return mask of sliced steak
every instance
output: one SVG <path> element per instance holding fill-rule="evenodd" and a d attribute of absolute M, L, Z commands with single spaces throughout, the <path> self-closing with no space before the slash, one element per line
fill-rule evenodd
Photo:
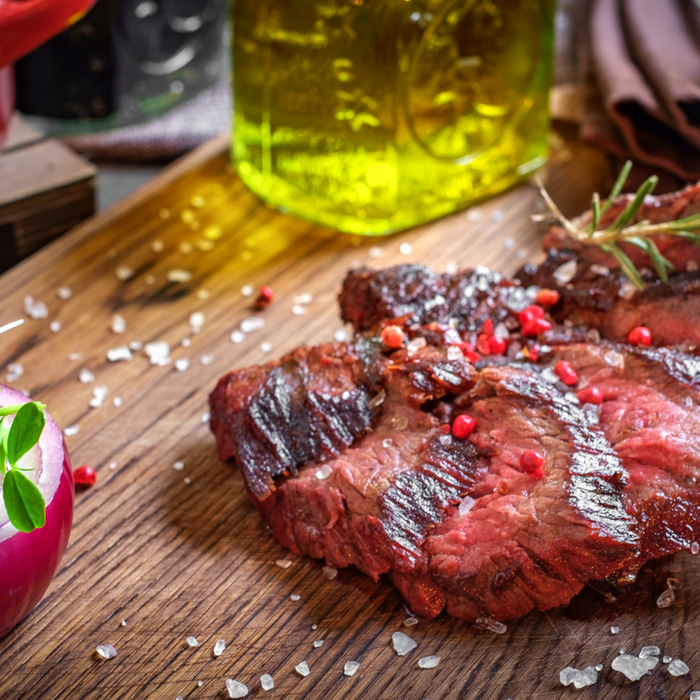
<path fill-rule="evenodd" d="M 636 540 L 629 528 L 631 521 L 623 509 L 620 493 L 625 472 L 598 427 L 590 425 L 587 415 L 537 374 L 507 366 L 484 369 L 474 390 L 457 399 L 463 410 L 474 418 L 478 427 L 470 439 L 478 451 L 488 457 L 469 496 L 458 506 L 449 508 L 446 520 L 428 533 L 419 564 L 410 571 L 391 570 L 390 577 L 416 614 L 432 618 L 445 608 L 450 615 L 471 621 L 483 616 L 503 620 L 517 617 L 535 608 L 543 610 L 568 602 L 589 580 L 612 573 L 629 554 Z M 519 458 L 525 450 L 536 450 L 545 456 L 544 477 L 537 479 L 521 472 Z"/>
<path fill-rule="evenodd" d="M 597 267 L 578 264 L 575 276 L 565 285 L 557 281 L 556 272 L 563 265 L 578 259 L 573 251 L 553 251 L 541 265 L 526 264 L 516 275 L 525 288 L 532 285 L 557 290 L 560 295 L 560 302 L 549 310 L 554 320 L 597 329 L 605 339 L 623 342 L 633 328 L 643 325 L 649 328 L 655 346 L 682 345 L 690 351 L 700 344 L 700 272 L 689 272 L 671 275 L 667 285 L 649 274 L 644 292 L 636 291 L 617 268 L 600 275 Z"/>

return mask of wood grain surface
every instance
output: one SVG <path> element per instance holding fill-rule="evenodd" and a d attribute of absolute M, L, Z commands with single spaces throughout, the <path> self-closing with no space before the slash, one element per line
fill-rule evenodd
<path fill-rule="evenodd" d="M 405 628 L 403 603 L 385 578 L 376 583 L 354 570 L 341 570 L 333 581 L 322 575 L 322 562 L 292 556 L 274 541 L 247 500 L 238 471 L 218 460 L 206 421 L 207 397 L 219 376 L 232 367 L 258 363 L 301 344 L 328 340 L 341 328 L 335 298 L 346 270 L 356 261 L 380 265 L 419 260 L 436 268 L 485 264 L 508 273 L 538 253 L 542 232 L 529 218 L 540 202 L 533 186 L 523 186 L 489 202 L 426 227 L 384 239 L 363 240 L 325 230 L 268 209 L 240 183 L 228 163 L 225 140 L 219 139 L 180 162 L 140 191 L 0 277 L 0 325 L 21 317 L 26 294 L 49 305 L 49 318 L 28 321 L 0 338 L 0 370 L 19 362 L 25 373 L 13 384 L 45 402 L 61 427 L 78 426 L 80 432 L 66 438 L 75 465 L 94 465 L 99 480 L 92 489 L 77 494 L 74 529 L 61 567 L 41 605 L 0 643 L 0 696 L 1 700 L 225 698 L 227 677 L 246 683 L 254 698 L 398 700 L 576 698 L 687 698 L 693 687 L 700 689 L 700 560 L 685 554 L 655 564 L 643 574 L 639 589 L 613 608 L 588 591 L 564 609 L 524 617 L 499 636 L 445 616 Z M 569 215 L 582 211 L 606 170 L 604 160 L 588 149 L 570 146 L 546 172 L 551 193 Z M 609 667 L 622 646 L 635 653 L 649 643 L 689 663 L 689 676 L 672 678 L 662 665 L 636 684 Z M 189 359 L 186 371 L 150 365 L 142 350 L 130 362 L 108 363 L 107 350 L 125 343 L 167 341 L 174 359 Z M 272 284 L 277 301 L 261 314 L 265 327 L 234 345 L 229 336 L 252 311 L 241 287 Z M 576 692 L 559 684 L 560 669 L 604 664 L 596 685 Z M 670 575 L 683 582 L 675 605 L 663 610 L 654 606 Z M 396 630 L 407 632 L 419 645 L 409 656 L 397 657 L 389 641 Z M 94 387 L 108 386 L 109 396 L 99 409 L 88 406 Z M 313 293 L 306 315 L 293 315 L 294 296 Z M 98 659 L 95 646 L 109 642 L 119 650 L 116 659 Z M 206 317 L 200 334 L 191 334 L 188 317 L 198 310 Z M 442 658 L 436 669 L 419 669 L 418 659 L 435 654 Z M 117 312 L 126 320 L 126 332 L 117 336 L 109 327 Z M 360 668 L 352 678 L 342 674 L 346 661 L 359 660 Z M 264 692 L 259 679 L 264 672 L 274 676 L 275 689 Z M 173 269 L 192 273 L 188 282 L 168 281 Z M 221 637 L 228 647 L 219 658 L 213 656 L 214 642 Z M 82 367 L 96 375 L 93 384 L 77 381 Z M 293 668 L 305 659 L 311 673 L 301 678 Z M 65 285 L 73 291 L 69 300 L 59 299 L 55 291 Z M 129 267 L 134 275 L 118 280 L 117 269 Z M 291 559 L 289 569 L 275 565 L 277 559 Z M 186 645 L 191 634 L 200 642 L 196 648 Z M 60 332 L 50 331 L 50 321 L 60 321 Z"/>

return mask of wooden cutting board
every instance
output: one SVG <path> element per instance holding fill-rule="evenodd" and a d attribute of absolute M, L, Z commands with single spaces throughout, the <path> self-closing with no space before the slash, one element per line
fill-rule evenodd
<path fill-rule="evenodd" d="M 66 438 L 75 466 L 88 463 L 97 469 L 97 485 L 77 495 L 73 534 L 61 568 L 40 606 L 0 643 L 0 699 L 226 698 L 225 678 L 245 682 L 254 698 L 398 700 L 508 699 L 551 698 L 686 698 L 693 687 L 700 689 L 700 561 L 686 554 L 658 563 L 642 576 L 642 585 L 618 607 L 606 606 L 596 594 L 584 592 L 566 609 L 525 616 L 499 635 L 442 616 L 407 628 L 401 600 L 385 578 L 376 583 L 352 569 L 327 580 L 320 562 L 291 555 L 275 542 L 247 500 L 238 471 L 218 460 L 206 420 L 208 394 L 227 369 L 261 362 L 301 344 L 329 340 L 341 327 L 335 299 L 346 270 L 356 262 L 380 265 L 420 261 L 443 271 L 447 265 L 488 265 L 507 273 L 538 254 L 542 231 L 529 218 L 540 202 L 534 187 L 523 186 L 489 202 L 417 230 L 382 239 L 359 239 L 322 229 L 267 208 L 238 181 L 228 162 L 226 139 L 217 139 L 183 160 L 126 200 L 75 230 L 0 278 L 0 325 L 23 316 L 23 298 L 28 295 L 48 305 L 49 318 L 27 322 L 0 338 L 0 370 L 19 362 L 25 371 L 13 384 L 45 402 L 61 427 L 78 426 L 80 431 Z M 546 174 L 551 193 L 569 216 L 584 209 L 607 168 L 598 153 L 572 145 L 559 153 Z M 649 643 L 688 663 L 691 674 L 673 679 L 662 665 L 637 684 L 626 680 L 609 666 L 622 646 L 635 653 Z M 189 359 L 187 370 L 151 365 L 141 350 L 130 362 L 109 363 L 106 351 L 125 343 L 167 341 L 174 360 Z M 561 668 L 604 664 L 596 685 L 576 692 L 558 683 Z M 272 284 L 277 299 L 268 310 L 254 315 L 241 288 Z M 675 605 L 663 610 L 654 605 L 669 575 L 682 581 Z M 234 345 L 230 335 L 251 314 L 264 319 L 265 327 Z M 396 630 L 407 632 L 419 645 L 410 655 L 398 658 L 389 641 Z M 94 387 L 107 386 L 109 394 L 101 408 L 88 407 Z M 119 651 L 116 659 L 98 659 L 95 646 L 109 642 Z M 192 335 L 188 320 L 193 312 L 204 313 L 202 332 Z M 435 669 L 419 669 L 418 659 L 435 654 L 442 660 Z M 126 331 L 118 336 L 110 328 L 114 313 L 125 318 Z M 344 664 L 351 659 L 361 663 L 354 677 L 343 676 Z M 264 673 L 274 676 L 275 689 L 265 692 L 258 679 Z M 95 382 L 84 384 L 77 379 L 83 367 L 95 374 Z M 168 281 L 175 270 L 192 274 L 188 281 Z M 311 674 L 302 678 L 293 668 L 306 660 Z M 216 659 L 212 649 L 220 637 L 227 649 Z M 66 301 L 56 295 L 62 285 L 73 291 Z M 310 303 L 298 304 L 301 293 L 314 295 Z M 288 569 L 275 565 L 278 559 L 292 560 Z M 195 636 L 200 646 L 188 647 L 186 637 Z M 294 315 L 295 303 L 307 312 Z"/>

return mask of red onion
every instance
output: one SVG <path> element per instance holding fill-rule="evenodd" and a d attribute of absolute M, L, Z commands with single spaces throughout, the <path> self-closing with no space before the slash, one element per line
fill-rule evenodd
<path fill-rule="evenodd" d="M 50 416 L 46 415 L 46 423 L 38 444 L 24 458 L 26 466 L 36 466 L 34 470 L 25 474 L 38 485 L 47 504 L 46 525 L 30 533 L 19 532 L 9 522 L 4 504 L 0 498 L 0 637 L 4 636 L 19 622 L 28 615 L 44 594 L 54 575 L 67 545 L 72 524 L 74 491 L 70 461 L 60 430 Z M 28 396 L 0 384 L 0 407 L 29 402 Z"/>

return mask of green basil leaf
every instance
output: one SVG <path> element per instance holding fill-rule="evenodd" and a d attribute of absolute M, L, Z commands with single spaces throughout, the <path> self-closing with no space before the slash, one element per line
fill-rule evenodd
<path fill-rule="evenodd" d="M 38 442 L 45 424 L 45 416 L 34 402 L 23 404 L 15 416 L 9 431 L 6 448 L 8 461 L 12 466 Z"/>
<path fill-rule="evenodd" d="M 12 468 L 4 477 L 3 486 L 3 498 L 10 522 L 20 531 L 28 533 L 44 526 L 46 519 L 46 505 L 43 497 L 37 486 L 21 472 Z"/>

